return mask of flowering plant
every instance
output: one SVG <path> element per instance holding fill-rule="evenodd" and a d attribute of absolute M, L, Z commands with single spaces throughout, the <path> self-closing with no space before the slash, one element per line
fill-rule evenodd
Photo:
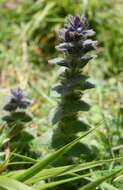
<path fill-rule="evenodd" d="M 8 114 L 4 117 L 3 116 L 3 120 L 4 120 L 9 123 L 10 126 L 10 123 L 16 122 L 17 123 L 18 121 L 22 122 L 26 122 L 31 121 L 32 118 L 31 117 L 26 111 L 26 108 L 31 105 L 31 101 L 28 97 L 27 95 L 21 88 L 17 87 L 18 88 L 11 89 L 11 94 L 10 96 L 6 96 L 5 99 L 3 109 L 8 112 L 10 113 Z"/>
<path fill-rule="evenodd" d="M 55 128 L 52 141 L 52 145 L 56 148 L 58 148 L 76 138 L 79 132 L 87 130 L 89 127 L 89 125 L 85 123 L 80 119 L 78 115 L 80 111 L 87 111 L 91 108 L 89 104 L 82 100 L 82 96 L 85 90 L 90 89 L 94 87 L 94 85 L 88 81 L 88 76 L 83 73 L 83 69 L 87 64 L 93 57 L 92 55 L 89 55 L 89 52 L 96 49 L 97 42 L 91 39 L 96 33 L 92 30 L 88 29 L 88 23 L 86 18 L 81 16 L 69 16 L 67 24 L 65 24 L 64 28 L 60 29 L 59 33 L 59 37 L 62 42 L 55 48 L 59 51 L 64 53 L 64 58 L 57 58 L 48 62 L 51 64 L 56 64 L 64 68 L 61 74 L 61 83 L 53 88 L 53 91 L 60 95 L 61 100 L 53 116 L 52 120 L 54 124 L 58 123 L 58 126 Z M 78 146 L 78 152 L 82 154 L 87 151 L 91 153 L 90 148 L 80 143 Z M 77 153 L 77 147 L 75 147 L 76 151 Z M 71 156 L 70 161 L 71 163 Z"/>

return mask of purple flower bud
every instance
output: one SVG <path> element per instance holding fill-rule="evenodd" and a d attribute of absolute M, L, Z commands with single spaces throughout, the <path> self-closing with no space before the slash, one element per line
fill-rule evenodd
<path fill-rule="evenodd" d="M 21 90 L 23 89 L 20 89 L 19 87 L 17 88 L 11 89 L 11 93 L 13 96 L 14 97 L 19 100 L 23 98 L 24 94 L 25 93 Z"/>
<path fill-rule="evenodd" d="M 73 41 L 75 40 L 79 40 L 81 36 L 84 36 L 84 32 L 85 32 L 88 26 L 88 23 L 85 17 L 77 16 L 70 16 L 69 15 L 68 22 L 63 29 L 60 30 L 59 33 L 60 38 L 67 42 Z"/>

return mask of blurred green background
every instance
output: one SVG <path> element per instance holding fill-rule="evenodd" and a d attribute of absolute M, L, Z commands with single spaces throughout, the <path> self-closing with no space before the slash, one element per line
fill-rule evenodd
<path fill-rule="evenodd" d="M 34 116 L 34 121 L 29 128 L 30 132 L 36 136 L 35 142 L 31 144 L 33 150 L 40 151 L 40 147 L 47 144 L 46 137 L 41 142 L 40 137 L 48 129 L 52 127 L 48 117 L 50 111 L 57 103 L 56 99 L 53 98 L 50 93 L 52 85 L 57 81 L 59 76 L 58 67 L 51 66 L 48 64 L 48 60 L 58 56 L 54 46 L 58 44 L 57 36 L 57 32 L 63 25 L 67 16 L 70 14 L 77 15 L 84 15 L 88 18 L 90 25 L 96 32 L 96 38 L 98 41 L 98 46 L 96 54 L 97 56 L 89 65 L 84 72 L 88 72 L 92 79 L 96 84 L 96 88 L 87 92 L 84 97 L 92 104 L 92 108 L 87 114 L 83 114 L 84 118 L 93 126 L 99 122 L 103 122 L 103 128 L 97 134 L 91 143 L 99 147 L 99 155 L 107 154 L 111 154 L 113 157 L 113 151 L 118 148 L 118 154 L 123 157 L 123 151 L 118 146 L 123 144 L 123 85 L 123 10 L 123 0 L 40 0 L 0 0 L 0 92 L 1 114 L 3 114 L 2 107 L 3 99 L 4 95 L 8 94 L 10 88 L 17 85 L 28 90 L 32 97 L 34 102 L 30 110 Z"/>

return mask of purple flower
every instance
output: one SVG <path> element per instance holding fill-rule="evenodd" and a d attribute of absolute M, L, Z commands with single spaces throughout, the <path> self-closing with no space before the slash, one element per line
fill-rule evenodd
<path fill-rule="evenodd" d="M 18 109 L 26 109 L 31 103 L 31 102 L 28 98 L 24 91 L 20 88 L 19 87 L 17 88 L 11 89 L 11 96 L 9 96 L 5 97 L 5 102 L 3 108 L 5 111 L 16 111 Z"/>
<path fill-rule="evenodd" d="M 68 42 L 73 41 L 81 38 L 79 37 L 82 36 L 83 36 L 86 29 L 87 29 L 88 25 L 88 23 L 85 17 L 77 16 L 69 16 L 68 21 L 68 22 L 63 29 L 60 30 L 59 34 L 60 38 L 61 38 L 66 41 Z"/>
<path fill-rule="evenodd" d="M 74 32 L 82 33 L 85 28 L 86 30 L 86 28 L 88 25 L 88 23 L 85 17 L 75 16 L 70 16 L 68 20 L 68 25 L 67 23 L 66 27 L 69 31 Z"/>

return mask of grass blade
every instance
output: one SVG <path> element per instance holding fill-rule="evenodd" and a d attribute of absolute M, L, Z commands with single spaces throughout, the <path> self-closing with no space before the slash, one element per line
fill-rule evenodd
<path fill-rule="evenodd" d="M 61 180 L 54 182 L 49 183 L 41 185 L 37 188 L 36 189 L 36 190 L 40 190 L 49 188 L 53 187 L 66 183 L 80 179 L 85 177 L 87 175 L 80 175 L 82 176 L 72 177 L 71 177 L 67 179 Z"/>
<path fill-rule="evenodd" d="M 35 190 L 31 188 L 24 184 L 22 184 L 22 183 L 10 178 L 6 177 L 2 177 L 4 176 L 0 177 L 0 189 L 9 190 Z"/>
<path fill-rule="evenodd" d="M 108 183 L 104 183 L 103 186 L 105 188 L 108 190 L 121 190 Z"/>
<path fill-rule="evenodd" d="M 26 171 L 22 174 L 19 174 L 21 175 L 17 177 L 17 180 L 21 181 L 25 181 L 29 179 L 30 178 L 35 175 L 43 169 L 49 164 L 53 162 L 53 161 L 57 159 L 64 154 L 74 147 L 79 141 L 85 137 L 90 134 L 98 128 L 100 126 L 96 126 L 95 128 L 90 130 L 83 135 L 74 140 L 58 150 L 50 154 L 43 159 L 41 160 Z"/>
<path fill-rule="evenodd" d="M 113 161 L 114 162 L 120 160 L 122 160 L 123 158 L 123 157 L 119 158 L 111 159 L 107 160 L 103 160 L 92 162 L 88 162 L 83 164 L 73 165 L 66 166 L 53 168 L 47 169 L 45 169 L 40 172 L 36 175 L 32 177 L 26 181 L 26 184 L 32 184 L 38 182 L 38 181 L 46 179 L 50 177 L 62 176 L 69 175 L 69 174 L 85 170 L 89 169 L 109 163 Z"/>
<path fill-rule="evenodd" d="M 119 169 L 113 172 L 112 172 L 109 174 L 100 178 L 95 181 L 90 183 L 87 185 L 83 187 L 79 188 L 79 190 L 95 190 L 96 186 L 97 187 L 102 183 L 108 179 L 113 177 L 117 174 L 123 171 L 123 167 Z"/>

